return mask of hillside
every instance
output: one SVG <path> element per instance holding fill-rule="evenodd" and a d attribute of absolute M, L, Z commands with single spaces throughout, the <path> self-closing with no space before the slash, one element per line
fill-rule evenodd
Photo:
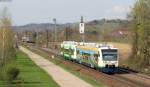
<path fill-rule="evenodd" d="M 100 19 L 102 20 L 96 20 L 90 21 L 85 23 L 85 37 L 86 41 L 118 41 L 125 41 L 130 37 L 128 37 L 130 34 L 129 30 L 128 25 L 129 24 L 127 20 L 116 19 L 112 20 Z M 58 37 L 59 40 L 73 40 L 80 41 L 81 39 L 80 40 L 79 27 L 78 23 L 69 23 L 65 24 L 57 24 L 57 34 L 59 34 Z M 39 24 L 29 24 L 22 26 L 14 26 L 13 29 L 14 31 L 19 32 L 36 32 L 45 33 L 46 30 L 49 31 L 50 36 L 52 36 L 54 32 L 54 24 L 46 23 L 43 23 Z"/>

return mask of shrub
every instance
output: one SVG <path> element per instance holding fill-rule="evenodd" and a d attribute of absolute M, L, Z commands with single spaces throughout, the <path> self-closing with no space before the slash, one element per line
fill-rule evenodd
<path fill-rule="evenodd" d="M 2 73 L 2 80 L 4 80 L 6 82 L 10 83 L 14 80 L 16 79 L 20 72 L 19 69 L 14 66 L 11 65 L 13 64 L 10 64 L 6 65 L 4 68 L 3 66 Z"/>
<path fill-rule="evenodd" d="M 10 82 L 16 79 L 19 74 L 20 71 L 18 71 L 20 70 L 15 67 L 12 67 L 8 69 L 6 73 L 6 74 L 8 78 L 6 79 Z"/>

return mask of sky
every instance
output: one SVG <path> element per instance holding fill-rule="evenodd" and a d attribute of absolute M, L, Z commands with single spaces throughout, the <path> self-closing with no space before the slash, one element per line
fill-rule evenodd
<path fill-rule="evenodd" d="M 80 21 L 80 17 L 83 16 L 86 22 L 87 21 L 104 18 L 111 19 L 119 18 L 122 19 L 126 19 L 127 12 L 128 13 L 129 13 L 135 2 L 135 0 L 6 0 L 10 2 L 0 2 L 0 10 L 1 10 L 5 7 L 7 7 L 11 16 L 13 25 L 23 25 L 31 23 L 53 23 L 53 18 L 56 18 L 58 23 L 63 23 L 78 22 Z"/>

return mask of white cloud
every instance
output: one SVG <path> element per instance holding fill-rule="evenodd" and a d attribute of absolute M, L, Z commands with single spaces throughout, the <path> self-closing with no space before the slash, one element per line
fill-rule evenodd
<path fill-rule="evenodd" d="M 125 19 L 128 13 L 130 13 L 131 10 L 129 6 L 123 5 L 115 5 L 113 6 L 111 7 L 113 8 L 108 8 L 108 10 L 106 10 L 105 15 L 106 18 L 111 19 L 120 18 L 121 19 Z"/>
<path fill-rule="evenodd" d="M 114 6 L 110 9 L 105 12 L 108 13 L 113 13 L 118 14 L 116 13 L 120 14 L 129 13 L 130 11 L 130 7 L 118 5 L 117 5 L 115 6 Z"/>
<path fill-rule="evenodd" d="M 130 11 L 129 7 L 121 6 L 114 6 L 112 10 L 113 12 L 118 13 L 126 13 Z"/>

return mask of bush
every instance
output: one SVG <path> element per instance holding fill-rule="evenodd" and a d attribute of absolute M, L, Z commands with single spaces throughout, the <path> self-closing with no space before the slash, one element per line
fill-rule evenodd
<path fill-rule="evenodd" d="M 10 82 L 16 79 L 19 74 L 20 71 L 18 71 L 20 70 L 15 67 L 11 67 L 7 70 L 6 74 L 7 76 L 7 80 Z"/>
<path fill-rule="evenodd" d="M 16 79 L 20 72 L 19 69 L 14 66 L 11 65 L 13 64 L 8 64 L 10 65 L 5 65 L 7 66 L 3 67 L 2 71 L 3 70 L 2 76 L 2 80 L 4 80 L 6 82 L 10 83 L 14 80 Z"/>

